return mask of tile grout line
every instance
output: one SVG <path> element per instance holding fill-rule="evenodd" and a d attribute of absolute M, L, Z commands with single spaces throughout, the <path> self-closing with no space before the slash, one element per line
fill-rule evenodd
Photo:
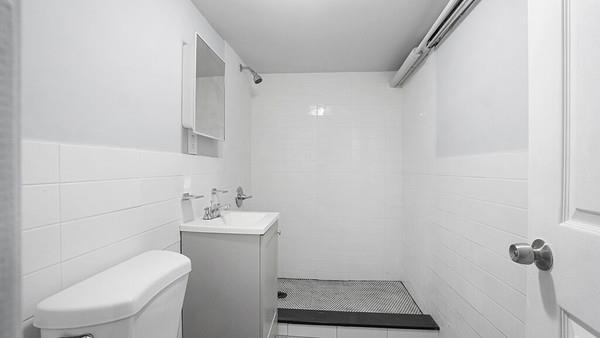
<path fill-rule="evenodd" d="M 63 263 L 71 262 L 72 261 L 83 256 L 93 253 L 100 250 L 108 248 L 115 245 L 123 242 L 157 230 L 168 225 L 176 222 L 181 220 L 181 218 L 176 218 L 156 226 L 150 228 L 138 233 L 122 238 L 117 241 L 109 243 L 100 247 L 81 253 L 72 257 L 70 257 L 62 262 Z"/>
<path fill-rule="evenodd" d="M 65 220 L 61 220 L 61 223 L 68 223 L 80 221 L 86 219 L 99 217 L 131 210 L 144 207 L 153 206 L 164 204 L 173 201 L 177 201 L 178 197 L 174 196 L 167 199 L 149 202 L 128 207 L 117 209 L 96 214 L 89 215 L 72 218 Z"/>
<path fill-rule="evenodd" d="M 58 183 L 58 191 L 59 195 L 58 202 L 58 209 L 59 225 L 60 223 L 59 229 L 60 233 L 59 238 L 59 243 L 60 247 L 59 251 L 60 259 L 60 273 L 61 279 L 60 283 L 61 287 L 61 291 L 64 287 L 63 250 L 63 231 L 62 198 L 62 183 Z M 58 178 L 59 182 L 62 182 L 62 172 L 61 167 L 62 169 L 61 161 L 62 145 L 58 144 Z"/>

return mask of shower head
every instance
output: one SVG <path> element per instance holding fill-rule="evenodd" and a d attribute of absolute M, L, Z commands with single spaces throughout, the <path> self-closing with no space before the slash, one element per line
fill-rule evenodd
<path fill-rule="evenodd" d="M 245 66 L 241 64 L 240 65 L 240 72 L 244 71 L 242 70 L 247 70 L 252 74 L 254 83 L 256 84 L 260 84 L 263 80 L 261 76 L 249 66 Z"/>

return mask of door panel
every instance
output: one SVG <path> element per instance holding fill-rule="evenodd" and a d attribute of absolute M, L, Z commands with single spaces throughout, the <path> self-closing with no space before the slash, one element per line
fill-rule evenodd
<path fill-rule="evenodd" d="M 600 102 L 598 98 L 598 88 L 600 84 L 600 23 L 597 19 L 600 12 L 600 0 L 564 0 L 563 6 L 564 28 L 563 33 L 565 78 L 564 79 L 564 134 L 565 148 L 563 180 L 565 184 L 563 195 L 564 204 L 563 221 L 555 235 L 557 262 L 556 275 L 557 299 L 562 312 L 570 313 L 565 318 L 577 318 L 592 327 L 600 328 L 600 314 L 598 305 L 600 300 L 600 274 L 596 265 L 600 257 L 600 204 Z M 563 327 L 568 323 L 563 322 Z"/>
<path fill-rule="evenodd" d="M 561 327 L 563 328 L 561 337 L 566 338 L 594 338 L 600 336 L 598 332 L 596 332 L 592 329 L 571 316 L 565 313 L 564 312 L 561 321 Z"/>
<path fill-rule="evenodd" d="M 595 337 L 600 329 L 600 269 L 598 263 L 600 259 L 600 99 L 600 20 L 600 0 L 529 0 L 530 173 L 530 238 L 545 238 L 554 252 L 554 266 L 550 272 L 536 271 L 532 265 L 528 273 L 528 336 L 559 337 Z"/>
<path fill-rule="evenodd" d="M 565 14 L 566 26 L 565 33 L 568 41 L 567 50 L 568 55 L 567 64 L 569 72 L 569 78 L 567 84 L 569 86 L 570 106 L 567 112 L 570 124 L 570 151 L 572 155 L 571 168 L 571 176 L 572 184 L 569 192 L 571 203 L 570 209 L 571 217 L 593 226 L 600 228 L 600 104 L 598 88 L 600 84 L 600 23 L 597 18 L 600 13 L 600 0 L 569 0 L 566 5 L 568 9 Z"/>

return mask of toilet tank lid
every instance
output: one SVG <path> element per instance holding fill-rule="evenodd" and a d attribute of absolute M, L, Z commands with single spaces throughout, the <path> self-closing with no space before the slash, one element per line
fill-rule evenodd
<path fill-rule="evenodd" d="M 157 294 L 178 279 L 188 274 L 191 270 L 191 262 L 187 257 L 175 252 L 155 250 L 146 252 L 86 279 L 44 300 L 38 304 L 34 314 L 34 325 L 39 328 L 52 329 L 74 328 L 101 324 L 129 317 L 139 312 Z"/>

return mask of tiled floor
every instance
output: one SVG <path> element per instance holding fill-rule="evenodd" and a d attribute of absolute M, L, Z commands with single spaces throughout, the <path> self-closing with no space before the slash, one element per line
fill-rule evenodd
<path fill-rule="evenodd" d="M 402 282 L 398 281 L 338 281 L 324 280 L 292 279 L 280 278 L 279 283 L 279 290 L 288 293 L 287 299 L 279 299 L 279 308 L 288 309 L 317 310 L 328 311 L 361 312 L 407 314 L 423 314 L 406 289 Z"/>

